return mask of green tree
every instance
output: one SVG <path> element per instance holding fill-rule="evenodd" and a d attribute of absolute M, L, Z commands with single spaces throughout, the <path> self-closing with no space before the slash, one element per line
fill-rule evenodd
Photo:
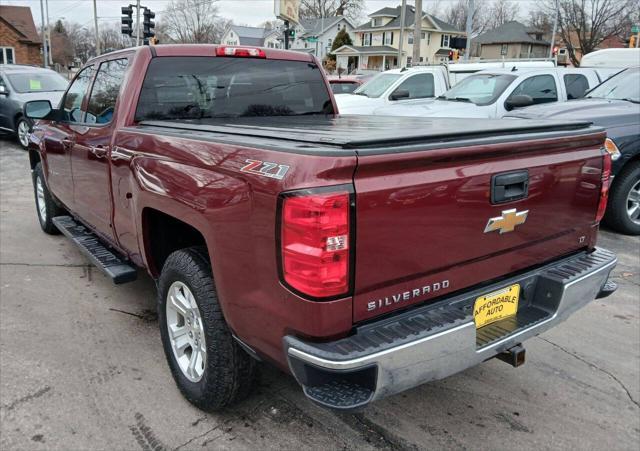
<path fill-rule="evenodd" d="M 344 26 L 336 35 L 333 42 L 331 49 L 331 53 L 326 57 L 334 62 L 336 58 L 333 52 L 344 45 L 353 45 L 351 37 Z"/>

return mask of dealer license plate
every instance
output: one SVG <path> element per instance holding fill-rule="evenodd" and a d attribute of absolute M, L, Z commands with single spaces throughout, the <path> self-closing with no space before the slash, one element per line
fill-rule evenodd
<path fill-rule="evenodd" d="M 513 316 L 517 313 L 520 289 L 520 284 L 515 284 L 497 291 L 492 292 L 477 298 L 474 305 L 474 320 L 477 329 L 499 320 Z"/>

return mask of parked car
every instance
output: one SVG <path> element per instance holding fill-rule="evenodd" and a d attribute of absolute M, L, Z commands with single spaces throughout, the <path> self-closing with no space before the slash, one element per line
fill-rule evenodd
<path fill-rule="evenodd" d="M 334 94 L 347 94 L 351 93 L 361 85 L 363 84 L 363 80 L 358 77 L 354 76 L 327 76 L 328 80 Z"/>
<path fill-rule="evenodd" d="M 250 393 L 257 360 L 269 362 L 294 375 L 309 399 L 327 408 L 350 410 L 432 380 L 441 379 L 497 356 L 517 367 L 525 361 L 523 341 L 553 327 L 595 298 L 611 295 L 616 285 L 607 279 L 616 262 L 615 255 L 595 245 L 607 194 L 610 154 L 602 151 L 605 131 L 586 122 L 502 120 L 459 120 L 336 115 L 333 97 L 317 58 L 305 53 L 272 49 L 203 45 L 164 45 L 122 50 L 90 60 L 69 87 L 58 110 L 47 101 L 27 102 L 25 111 L 38 122 L 30 136 L 29 160 L 32 168 L 37 218 L 44 233 L 64 232 L 116 284 L 134 280 L 140 266 L 157 282 L 159 327 L 165 354 L 176 384 L 190 402 L 206 410 L 221 408 Z"/>
<path fill-rule="evenodd" d="M 594 69 L 569 69 L 559 68 L 529 69 L 525 68 L 516 70 L 491 70 L 479 72 L 468 77 L 434 100 L 421 100 L 405 105 L 386 105 L 377 109 L 372 113 L 379 115 L 435 117 L 484 118 L 500 118 L 514 109 L 542 103 L 561 102 L 582 97 L 588 89 L 592 88 L 601 83 Z"/>
<path fill-rule="evenodd" d="M 53 105 L 57 106 L 68 83 L 67 80 L 54 71 L 37 67 L 21 65 L 0 65 L 0 131 L 7 133 L 15 134 L 21 146 L 26 149 L 28 144 L 29 123 L 23 115 L 23 103 L 32 100 L 49 100 Z"/>
<path fill-rule="evenodd" d="M 408 104 L 425 99 L 430 99 L 446 91 L 449 87 L 448 75 L 445 66 L 426 66 L 413 68 L 393 69 L 380 73 L 366 82 L 351 94 L 339 94 L 335 96 L 339 113 L 344 115 L 351 114 L 370 114 L 376 109 L 395 104 Z"/>
<path fill-rule="evenodd" d="M 612 181 L 605 220 L 610 227 L 622 233 L 640 235 L 640 67 L 625 69 L 586 94 L 585 98 L 573 102 L 542 105 L 514 111 L 509 116 L 532 119 L 571 120 L 587 120 L 606 128 L 608 139 L 605 147 L 612 155 Z"/>

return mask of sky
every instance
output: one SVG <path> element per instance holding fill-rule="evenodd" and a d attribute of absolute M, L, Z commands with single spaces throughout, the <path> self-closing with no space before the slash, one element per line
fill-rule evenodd
<path fill-rule="evenodd" d="M 220 15 L 231 20 L 235 23 L 255 26 L 265 21 L 274 19 L 273 8 L 274 0 L 219 0 L 217 3 L 219 7 Z M 91 27 L 93 23 L 93 0 L 48 0 L 49 20 L 52 25 L 56 20 L 61 19 L 79 23 Z M 136 0 L 97 0 L 97 10 L 99 21 L 111 23 L 120 21 L 120 7 Z M 30 6 L 37 26 L 41 24 L 40 0 L 0 0 L 1 4 L 9 5 Z M 402 0 L 365 0 L 365 15 L 384 7 L 394 7 L 400 4 Z M 156 21 L 163 19 L 161 12 L 170 2 L 166 0 L 142 0 L 142 4 L 157 13 Z M 427 9 L 429 4 L 434 2 L 427 0 L 423 0 L 423 9 Z M 441 5 L 458 0 L 438 0 Z M 524 5 L 536 0 L 516 0 Z M 407 4 L 413 4 L 414 0 L 408 0 Z"/>

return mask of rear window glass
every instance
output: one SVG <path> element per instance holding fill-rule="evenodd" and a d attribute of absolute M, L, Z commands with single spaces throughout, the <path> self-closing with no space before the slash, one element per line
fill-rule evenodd
<path fill-rule="evenodd" d="M 333 93 L 337 94 L 344 93 L 352 93 L 359 85 L 358 83 L 354 82 L 333 82 L 335 83 L 331 83 L 331 86 Z"/>
<path fill-rule="evenodd" d="M 161 57 L 151 60 L 143 85 L 136 113 L 136 120 L 171 120 L 234 117 L 311 115 L 333 113 L 332 103 L 320 67 L 308 62 L 225 57 Z"/>
<path fill-rule="evenodd" d="M 53 72 L 49 73 L 35 72 L 31 73 L 23 73 L 7 75 L 10 83 L 16 91 L 20 93 L 39 92 L 61 91 L 65 91 L 69 82 L 58 74 Z"/>

